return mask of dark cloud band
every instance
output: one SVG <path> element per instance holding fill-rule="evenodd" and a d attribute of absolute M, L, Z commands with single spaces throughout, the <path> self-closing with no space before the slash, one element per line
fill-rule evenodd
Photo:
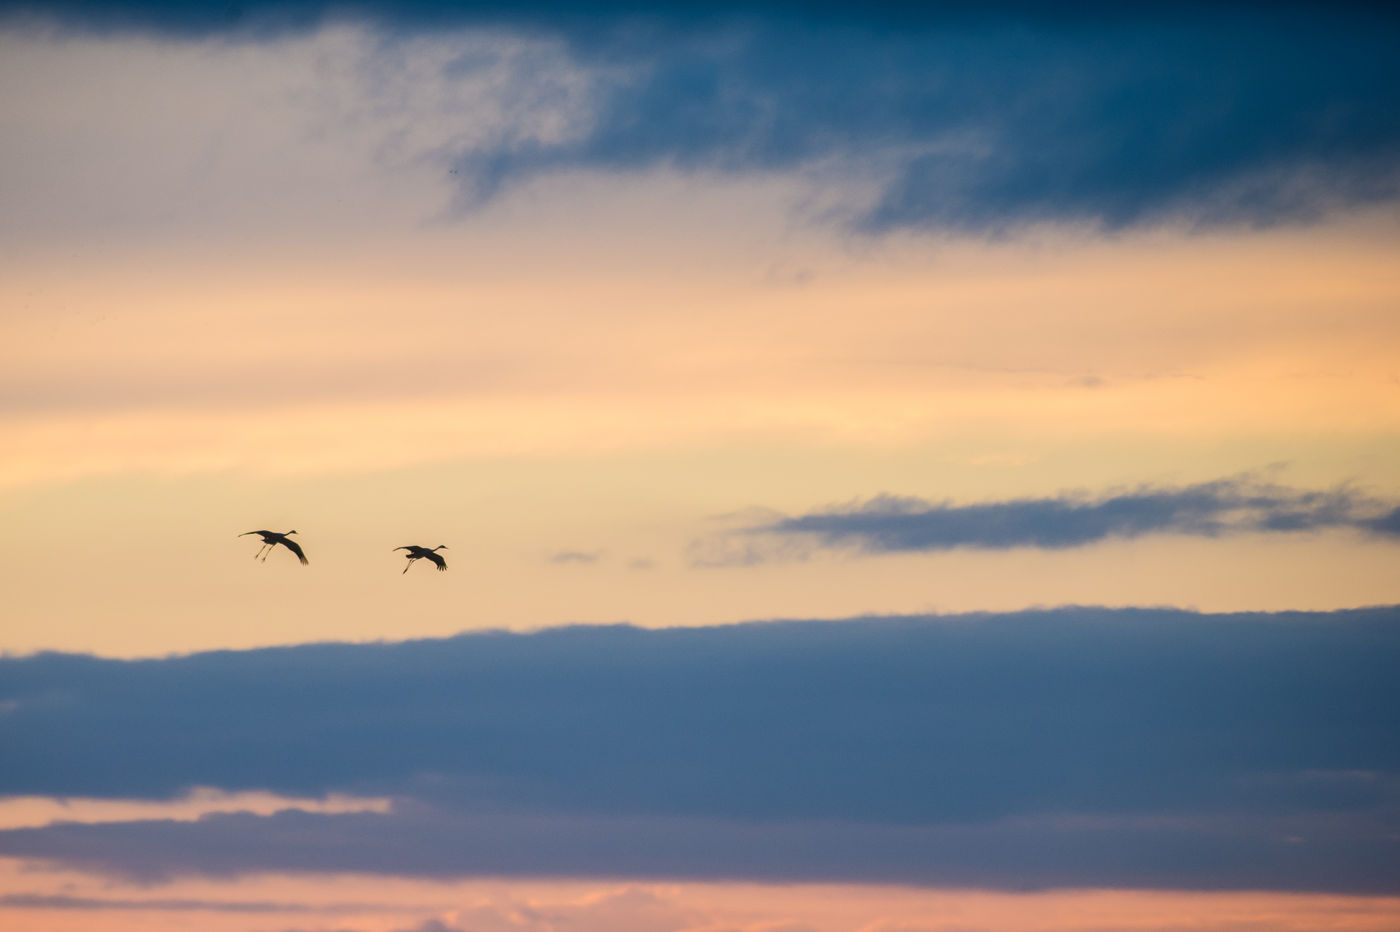
<path fill-rule="evenodd" d="M 529 635 L 485 634 L 408 644 L 318 645 L 127 662 L 57 654 L 0 660 L 0 743 L 6 750 L 0 793 L 164 798 L 196 785 L 302 795 L 339 791 L 393 796 L 393 813 L 208 816 L 198 822 L 55 826 L 0 832 L 0 852 L 147 875 L 291 868 L 439 874 L 495 873 L 885 880 L 922 883 L 1138 885 L 1394 890 L 1400 859 L 1400 608 L 1317 614 L 1203 616 L 1177 611 L 1071 609 L 1010 615 L 756 624 L 704 629 L 569 628 Z"/>
<path fill-rule="evenodd" d="M 892 29 L 915 29 L 984 22 L 1021 22 L 1038 26 L 1130 21 L 1226 11 L 1248 16 L 1282 12 L 1293 14 L 1343 11 L 1391 17 L 1381 5 L 1359 0 L 1324 3 L 1313 0 L 1158 0 L 1128 5 L 1106 0 L 1068 0 L 1050 5 L 1038 0 L 943 0 L 934 4 L 915 0 L 593 0 L 0 0 L 0 14 L 51 17 L 79 28 L 141 30 L 174 35 L 224 33 L 259 24 L 281 24 L 284 29 L 313 28 L 335 21 L 362 20 L 390 30 L 419 31 L 451 26 L 538 24 L 578 28 L 585 19 L 606 23 L 644 21 L 686 23 L 770 19 L 788 22 L 826 22 Z"/>
<path fill-rule="evenodd" d="M 1149 224 L 1266 225 L 1312 221 L 1333 211 L 1395 201 L 1400 188 L 1400 15 L 1377 4 L 972 4 L 743 2 L 660 4 L 615 0 L 573 3 L 285 3 L 0 3 L 0 12 L 56 17 L 75 28 L 155 30 L 168 36 L 234 34 L 250 39 L 351 19 L 392 35 L 483 25 L 561 39 L 594 87 L 582 130 L 563 137 L 489 140 L 449 156 L 459 179 L 458 206 L 467 210 L 542 175 L 579 170 L 619 173 L 662 168 L 725 173 L 812 172 L 826 188 L 874 187 L 874 197 L 838 210 L 848 225 L 874 233 L 904 229 L 994 232 L 1030 223 L 1080 223 L 1111 229 Z"/>

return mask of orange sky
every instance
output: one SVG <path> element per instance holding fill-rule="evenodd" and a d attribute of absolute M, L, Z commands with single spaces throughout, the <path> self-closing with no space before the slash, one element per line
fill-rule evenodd
<path fill-rule="evenodd" d="M 1255 235 L 1144 233 L 1105 239 L 1046 231 L 1007 243 L 896 240 L 857 251 L 807 233 L 790 241 L 758 203 L 754 223 L 807 278 L 775 282 L 718 231 L 695 239 L 688 264 L 636 262 L 662 247 L 602 212 L 591 226 L 586 197 L 568 221 L 591 231 L 578 249 L 529 245 L 520 228 L 490 238 L 493 216 L 349 244 L 350 267 L 293 247 L 277 260 L 232 251 L 224 268 L 206 254 L 156 277 L 142 271 L 187 247 L 127 249 L 73 277 L 58 262 L 13 262 L 3 288 L 11 409 L 1 418 L 0 507 L 12 532 L 0 544 L 0 564 L 16 619 L 2 641 L 12 651 L 52 647 L 124 655 L 322 639 L 448 634 L 465 628 L 629 620 L 652 625 L 879 612 L 1002 609 L 1045 603 L 1176 604 L 1218 610 L 1342 607 L 1400 601 L 1392 545 L 1341 532 L 1280 538 L 1151 539 L 1065 552 L 949 552 L 723 570 L 689 566 L 690 547 L 754 507 L 796 513 L 884 493 L 963 503 L 1260 475 L 1303 488 L 1349 485 L 1379 496 L 1398 495 L 1400 304 L 1395 231 L 1375 219 Z M 405 608 L 390 547 L 448 542 L 460 573 L 423 587 Z M 297 528 L 313 562 L 308 572 L 283 579 L 286 566 L 253 566 L 236 534 L 254 527 Z M 84 587 L 65 586 L 57 550 L 85 567 Z M 688 209 L 673 183 L 658 182 L 651 195 Z M 595 555 L 590 564 L 550 562 L 559 551 Z"/>

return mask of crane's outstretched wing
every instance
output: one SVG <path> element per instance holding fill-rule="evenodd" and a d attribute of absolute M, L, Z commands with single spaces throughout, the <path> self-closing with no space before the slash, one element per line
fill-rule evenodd
<path fill-rule="evenodd" d="M 309 563 L 300 546 L 294 541 L 284 537 L 277 542 L 285 546 L 297 556 L 301 564 L 306 565 Z"/>
<path fill-rule="evenodd" d="M 439 571 L 443 571 L 447 569 L 445 559 L 435 552 L 430 551 L 424 554 L 425 557 L 434 563 Z"/>

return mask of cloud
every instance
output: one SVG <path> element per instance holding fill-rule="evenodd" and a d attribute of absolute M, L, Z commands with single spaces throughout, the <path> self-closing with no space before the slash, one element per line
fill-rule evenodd
<path fill-rule="evenodd" d="M 12 18 L 27 10 L 91 31 L 141 29 L 172 37 L 283 35 L 350 18 L 392 37 L 449 29 L 492 29 L 564 39 L 589 91 L 572 132 L 553 137 L 509 135 L 458 147 L 450 159 L 460 183 L 458 207 L 471 208 L 542 175 L 581 170 L 620 173 L 661 169 L 726 173 L 806 172 L 816 187 L 864 190 L 840 212 L 847 225 L 867 231 L 950 229 L 987 233 L 1036 222 L 1085 223 L 1110 229 L 1180 222 L 1203 226 L 1308 222 L 1333 211 L 1394 200 L 1400 192 L 1400 65 L 1393 53 L 1400 27 L 1394 12 L 1364 4 L 1162 4 L 1127 12 L 1112 4 L 956 4 L 744 2 L 666 5 L 626 0 L 597 0 L 589 4 L 248 2 L 232 7 L 150 2 L 115 4 L 7 4 Z"/>
<path fill-rule="evenodd" d="M 1361 522 L 1360 526 L 1375 534 L 1400 538 L 1400 505 L 1386 513 Z"/>
<path fill-rule="evenodd" d="M 289 812 L 267 817 L 219 814 L 193 824 L 157 822 L 57 826 L 0 833 L 0 853 L 139 882 L 161 882 L 181 876 L 227 877 L 254 873 L 343 872 L 419 878 L 498 877 L 785 882 L 881 883 L 1016 890 L 1091 887 L 1219 890 L 1246 889 L 1393 895 L 1400 890 L 1393 809 L 1379 825 L 1372 814 L 1346 817 L 1163 819 L 1116 817 L 1079 821 L 1045 817 L 963 825 L 897 826 L 827 821 L 698 820 L 661 817 L 614 818 L 483 814 L 445 807 L 406 809 L 389 815 L 323 815 Z"/>
<path fill-rule="evenodd" d="M 252 812 L 266 814 L 292 808 L 310 811 L 338 812 L 353 811 L 389 811 L 389 799 L 357 799 L 334 795 L 316 799 L 296 799 L 261 793 L 229 793 L 197 788 L 181 798 L 164 800 L 88 799 L 73 797 L 0 797 L 0 828 L 44 825 L 54 821 L 76 822 L 128 821 L 146 818 L 193 820 L 211 812 Z"/>
<path fill-rule="evenodd" d="M 720 173 L 817 171 L 820 186 L 873 183 L 874 199 L 847 204 L 846 223 L 874 234 L 901 229 L 951 229 L 985 233 L 1034 222 L 1086 223 L 1111 229 L 1167 222 L 1268 225 L 1317 219 L 1331 210 L 1393 199 L 1400 190 L 1400 122 L 1394 111 L 1400 68 L 1366 28 L 1395 39 L 1393 21 L 1218 15 L 1200 12 L 1178 19 L 1056 23 L 1050 30 L 1023 23 L 940 21 L 910 29 L 852 31 L 846 24 L 765 22 L 731 33 L 669 38 L 653 51 L 626 49 L 627 69 L 595 95 L 592 123 L 577 137 L 463 151 L 456 164 L 465 181 L 463 204 L 479 203 L 536 175 L 579 168 L 624 172 L 664 167 Z M 1294 62 L 1312 60 L 1323 78 L 1302 78 Z"/>
<path fill-rule="evenodd" d="M 1344 487 L 1324 491 L 1302 490 L 1237 477 L 1175 488 L 1148 487 L 1095 498 L 1080 494 L 963 505 L 890 495 L 796 516 L 768 513 L 763 519 L 738 530 L 698 540 L 690 548 L 692 563 L 710 566 L 743 566 L 778 559 L 804 558 L 815 548 L 854 548 L 866 553 L 1017 548 L 1062 549 L 1157 534 L 1215 537 L 1244 533 L 1280 534 L 1346 527 L 1382 538 L 1400 539 L 1400 510 Z"/>
<path fill-rule="evenodd" d="M 72 911 L 132 911 L 246 913 L 256 914 L 313 912 L 317 913 L 362 912 L 387 908 L 380 904 L 353 903 L 309 904 L 289 902 L 218 900 L 187 898 L 126 898 L 14 893 L 0 895 L 0 908 L 35 910 L 40 909 Z"/>
<path fill-rule="evenodd" d="M 557 564 L 592 564 L 598 562 L 602 555 L 602 551 L 581 551 L 565 550 L 552 553 L 549 558 L 550 562 Z"/>
<path fill-rule="evenodd" d="M 421 32 L 461 26 L 532 26 L 541 30 L 567 30 L 586 37 L 590 20 L 599 29 L 623 23 L 661 28 L 668 24 L 695 24 L 763 19 L 837 24 L 892 31 L 1012 20 L 1042 27 L 1159 18 L 1167 11 L 1187 14 L 1225 10 L 1256 14 L 1272 10 L 1304 13 L 1320 10 L 1372 12 L 1375 5 L 1361 0 L 1320 3 L 1315 0 L 1241 0 L 1146 3 L 1128 7 L 1105 0 L 1068 0 L 1048 8 L 1035 0 L 955 0 L 934 4 L 895 0 L 816 0 L 680 0 L 666 4 L 645 0 L 523 0 L 509 4 L 495 0 L 417 0 L 408 3 L 391 0 L 242 0 L 224 5 L 171 0 L 4 0 L 0 10 L 16 20 L 47 15 L 75 29 L 100 32 L 143 32 L 175 36 L 250 33 L 255 36 L 277 30 L 299 32 L 346 20 L 366 21 L 392 31 Z"/>
<path fill-rule="evenodd" d="M 8 750 L 0 793 L 164 798 L 193 785 L 305 795 L 347 791 L 394 797 L 390 813 L 214 813 L 193 822 L 149 820 L 0 831 L 0 853 L 145 876 L 273 870 L 349 870 L 420 875 L 622 876 L 836 880 L 1010 886 L 1098 885 L 1396 890 L 1400 801 L 1400 608 L 1331 613 L 1209 616 L 1170 610 L 1069 609 L 1000 615 L 753 624 L 701 629 L 572 628 L 391 644 L 323 644 L 129 662 L 56 654 L 0 659 L 0 740 Z"/>

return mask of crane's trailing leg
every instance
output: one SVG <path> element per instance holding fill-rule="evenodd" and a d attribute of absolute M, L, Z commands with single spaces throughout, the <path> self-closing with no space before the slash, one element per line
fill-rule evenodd
<path fill-rule="evenodd" d="M 293 553 L 303 565 L 309 564 L 307 558 L 299 545 L 290 539 L 290 535 L 298 533 L 294 530 L 282 533 L 265 530 L 257 530 L 243 533 L 237 536 L 245 536 L 257 533 L 262 539 L 263 545 L 254 557 L 255 561 L 261 556 L 262 562 L 266 561 L 268 555 L 276 545 L 281 544 Z"/>
<path fill-rule="evenodd" d="M 435 564 L 439 571 L 446 571 L 446 561 L 435 551 L 443 549 L 448 549 L 446 545 L 441 545 L 431 548 L 414 545 L 395 547 L 394 551 L 401 550 L 407 551 L 408 562 L 401 574 L 406 573 L 417 559 L 427 559 Z"/>

